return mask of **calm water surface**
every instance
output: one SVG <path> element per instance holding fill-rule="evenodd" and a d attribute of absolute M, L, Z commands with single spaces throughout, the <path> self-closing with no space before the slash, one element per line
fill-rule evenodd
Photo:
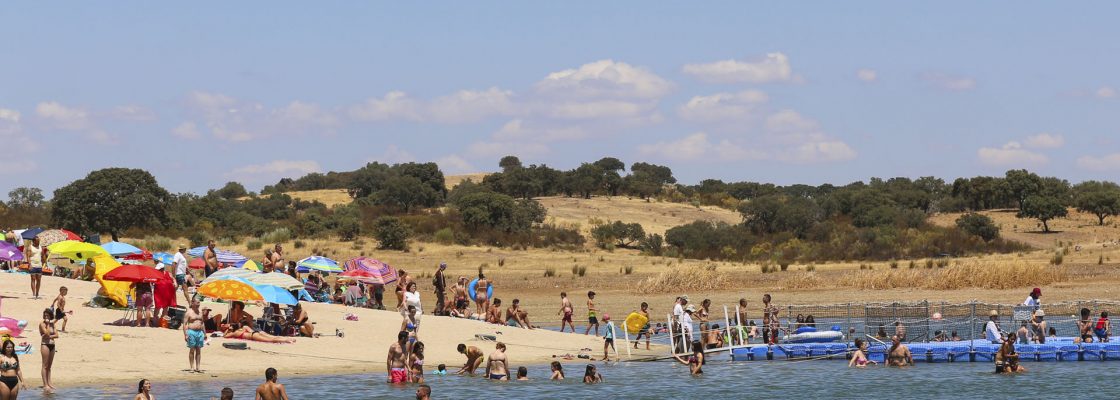
<path fill-rule="evenodd" d="M 1114 384 L 1114 378 L 1120 376 L 1120 362 L 1025 363 L 1029 373 L 1012 376 L 991 374 L 992 365 L 986 363 L 923 364 L 907 369 L 882 368 L 848 369 L 843 361 L 810 361 L 736 362 L 714 359 L 706 365 L 704 377 L 689 377 L 685 366 L 668 362 L 596 364 L 607 382 L 596 386 L 579 383 L 586 363 L 564 362 L 568 380 L 562 382 L 548 381 L 548 366 L 529 367 L 530 382 L 490 382 L 480 378 L 427 376 L 435 398 L 474 399 L 529 398 L 602 399 L 604 395 L 616 398 L 678 399 L 767 397 L 776 398 L 894 398 L 921 399 L 962 398 L 1120 398 L 1120 388 Z M 396 387 L 384 384 L 384 374 L 286 378 L 282 370 L 280 379 L 293 399 L 334 399 L 413 398 L 416 387 L 412 385 Z M 153 382 L 156 399 L 208 399 L 225 386 L 233 388 L 237 399 L 251 399 L 258 381 L 215 380 L 211 382 Z M 118 386 L 71 388 L 53 396 L 45 396 L 35 389 L 29 390 L 20 398 L 69 399 L 130 399 L 135 393 L 136 384 Z"/>

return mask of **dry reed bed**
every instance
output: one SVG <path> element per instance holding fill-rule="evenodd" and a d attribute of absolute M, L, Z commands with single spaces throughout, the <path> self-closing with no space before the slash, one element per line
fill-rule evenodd
<path fill-rule="evenodd" d="M 843 273 L 838 276 L 821 277 L 812 272 L 795 274 L 785 281 L 783 286 L 788 289 L 848 288 L 872 290 L 899 289 L 916 289 L 947 290 L 967 288 L 1000 289 L 1008 289 L 1046 285 L 1066 281 L 1070 277 L 1065 267 L 1060 267 L 1022 262 L 969 262 L 963 264 L 935 269 L 917 269 L 872 271 L 856 271 Z"/>
<path fill-rule="evenodd" d="M 636 287 L 636 291 L 643 294 L 675 292 L 718 290 L 729 288 L 731 282 L 727 273 L 717 270 L 715 265 L 700 266 L 696 265 L 667 270 L 642 280 Z"/>

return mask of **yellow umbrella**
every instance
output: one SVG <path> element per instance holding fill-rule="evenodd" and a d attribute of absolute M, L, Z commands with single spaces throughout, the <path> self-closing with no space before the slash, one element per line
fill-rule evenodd
<path fill-rule="evenodd" d="M 127 306 L 127 297 L 132 291 L 130 282 L 106 280 L 102 277 L 107 273 L 122 265 L 106 253 L 93 258 L 95 265 L 95 277 L 102 287 L 101 291 L 103 296 L 112 300 L 119 306 Z"/>
<path fill-rule="evenodd" d="M 251 260 L 247 260 L 242 264 L 241 268 L 244 269 L 259 272 L 262 270 L 258 264 Z"/>
<path fill-rule="evenodd" d="M 66 240 L 52 244 L 47 247 L 50 253 L 63 256 L 75 260 L 83 260 L 102 255 L 108 255 L 108 252 L 100 246 L 89 243 L 71 240 Z"/>
<path fill-rule="evenodd" d="M 237 277 L 232 276 L 222 279 L 213 281 L 205 284 L 199 287 L 198 293 L 210 298 L 234 301 L 262 301 L 263 298 L 260 292 L 248 281 Z"/>

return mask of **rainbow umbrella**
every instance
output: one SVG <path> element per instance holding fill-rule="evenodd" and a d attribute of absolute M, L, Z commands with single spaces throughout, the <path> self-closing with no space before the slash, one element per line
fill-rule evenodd
<path fill-rule="evenodd" d="M 228 276 L 221 279 L 211 281 L 200 286 L 197 292 L 206 297 L 230 301 L 263 301 L 264 298 L 256 286 L 247 280 L 234 276 Z"/>
<path fill-rule="evenodd" d="M 103 248 L 94 244 L 70 240 L 65 240 L 53 243 L 47 246 L 48 250 L 53 254 L 60 255 L 73 260 L 84 260 L 109 253 Z"/>
<path fill-rule="evenodd" d="M 257 272 L 261 272 L 261 267 L 255 262 L 251 260 L 245 260 L 244 262 L 237 266 L 242 269 Z"/>
<path fill-rule="evenodd" d="M 233 265 L 247 260 L 247 257 L 235 252 L 226 250 L 215 249 L 217 260 L 220 263 Z M 206 247 L 202 246 L 203 247 L 198 247 L 188 250 L 187 254 L 193 257 L 203 257 Z"/>
<path fill-rule="evenodd" d="M 235 277 L 247 280 L 251 277 L 258 274 L 249 270 L 238 268 L 224 268 L 215 272 L 205 279 L 203 280 L 201 284 L 206 285 L 205 284 L 230 277 Z"/>
<path fill-rule="evenodd" d="M 317 256 L 312 256 L 300 260 L 297 264 L 297 271 L 303 273 L 309 272 L 311 270 L 316 270 L 331 273 L 339 273 L 344 271 L 342 267 L 334 260 L 325 257 Z"/>
<path fill-rule="evenodd" d="M 366 257 L 359 257 L 348 261 L 343 265 L 346 272 L 357 271 L 363 271 L 368 273 L 360 276 L 352 274 L 351 277 L 362 278 L 362 282 L 381 284 L 388 284 L 394 282 L 398 279 L 397 271 L 389 265 L 374 259 Z M 348 276 L 344 272 L 341 276 Z"/>

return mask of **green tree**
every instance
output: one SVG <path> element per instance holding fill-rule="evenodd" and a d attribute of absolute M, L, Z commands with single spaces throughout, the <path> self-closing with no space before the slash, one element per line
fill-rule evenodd
<path fill-rule="evenodd" d="M 428 185 L 413 176 L 403 175 L 389 177 L 384 183 L 381 189 L 372 195 L 373 203 L 394 207 L 407 213 L 418 207 L 434 207 L 440 203 L 442 196 Z"/>
<path fill-rule="evenodd" d="M 215 194 L 225 199 L 230 200 L 237 199 L 243 197 L 248 196 L 248 193 L 244 186 L 240 183 L 231 181 L 226 183 L 222 188 L 217 190 Z"/>
<path fill-rule="evenodd" d="M 382 188 L 385 182 L 390 176 L 389 166 L 377 162 L 373 162 L 355 171 L 352 176 L 348 188 L 348 192 L 351 197 L 356 199 L 366 197 L 374 193 Z"/>
<path fill-rule="evenodd" d="M 1043 181 L 1041 177 L 1024 169 L 1018 170 L 1008 170 L 1005 175 L 1005 180 L 1008 186 L 1010 195 L 1014 198 L 1018 205 L 1020 212 L 1024 211 L 1024 203 L 1029 196 L 1041 194 L 1043 187 Z"/>
<path fill-rule="evenodd" d="M 504 172 L 508 172 L 513 169 L 522 168 L 522 164 L 518 157 L 510 155 L 502 157 L 499 162 L 499 166 Z"/>
<path fill-rule="evenodd" d="M 669 167 L 641 162 L 632 164 L 630 169 L 631 173 L 624 180 L 624 186 L 630 194 L 635 195 L 643 199 L 648 199 L 654 195 L 660 194 L 664 185 L 677 183 L 673 176 L 672 171 Z"/>
<path fill-rule="evenodd" d="M 1020 218 L 1034 218 L 1041 221 L 1044 228 L 1044 232 L 1050 232 L 1047 222 L 1055 218 L 1064 217 L 1068 214 L 1065 205 L 1055 198 L 1032 195 L 1023 200 L 1023 209 L 1016 215 Z"/>
<path fill-rule="evenodd" d="M 375 220 L 373 228 L 375 237 L 379 242 L 379 249 L 404 250 L 408 248 L 408 240 L 411 235 L 411 230 L 398 218 L 389 216 L 387 217 L 381 217 Z"/>
<path fill-rule="evenodd" d="M 19 187 L 12 190 L 8 193 L 9 200 L 6 205 L 13 210 L 21 211 L 40 208 L 44 206 L 44 198 L 41 189 L 32 187 Z"/>
<path fill-rule="evenodd" d="M 1093 214 L 1098 217 L 1099 225 L 1103 226 L 1106 217 L 1120 215 L 1120 188 L 1115 183 L 1107 182 L 1088 181 L 1077 185 L 1075 188 L 1074 205 L 1079 211 Z"/>
<path fill-rule="evenodd" d="M 592 194 L 604 186 L 604 172 L 602 168 L 594 164 L 584 163 L 573 171 L 572 182 L 574 192 L 578 193 L 585 199 L 590 199 Z"/>
<path fill-rule="evenodd" d="M 127 229 L 135 227 L 151 227 L 165 224 L 168 220 L 167 211 L 171 196 L 164 188 L 160 187 L 155 178 L 146 171 L 138 169 L 116 168 L 108 168 L 92 172 L 84 178 L 73 182 L 55 191 L 51 212 L 51 219 L 56 225 L 79 232 L 109 232 L 114 240 L 119 240 L 119 234 Z"/>
<path fill-rule="evenodd" d="M 991 241 L 999 237 L 999 229 L 990 218 L 984 215 L 976 213 L 968 213 L 963 215 L 956 220 L 956 226 L 963 231 L 972 235 L 980 237 L 985 241 Z"/>

